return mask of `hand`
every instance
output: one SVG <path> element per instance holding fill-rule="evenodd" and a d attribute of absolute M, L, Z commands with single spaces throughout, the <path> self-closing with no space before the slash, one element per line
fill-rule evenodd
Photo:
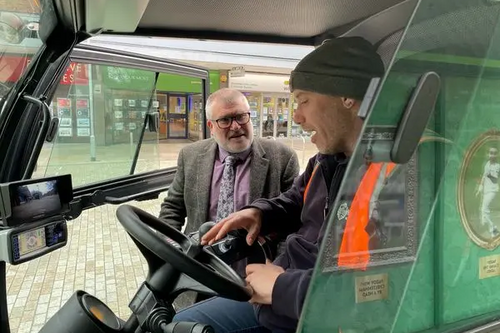
<path fill-rule="evenodd" d="M 261 226 L 261 210 L 254 208 L 248 208 L 231 214 L 220 221 L 214 226 L 202 237 L 201 242 L 202 246 L 208 244 L 210 245 L 226 236 L 228 232 L 239 229 L 246 229 L 248 233 L 246 241 L 247 240 L 248 245 L 252 245 L 257 238 L 259 234 Z"/>
<path fill-rule="evenodd" d="M 247 275 L 246 280 L 247 282 L 253 290 L 253 295 L 249 302 L 251 303 L 264 304 L 272 304 L 272 295 L 274 286 L 277 279 L 284 271 L 282 267 L 271 264 L 268 260 L 267 264 L 251 264 L 246 267 L 246 273 Z"/>

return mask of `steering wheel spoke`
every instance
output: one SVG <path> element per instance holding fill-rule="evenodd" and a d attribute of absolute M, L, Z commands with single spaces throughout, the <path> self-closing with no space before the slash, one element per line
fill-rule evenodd
<path fill-rule="evenodd" d="M 229 275 L 229 276 L 234 275 L 239 276 L 232 268 L 223 261 L 214 253 L 207 248 L 203 248 L 201 252 L 195 257 L 196 260 L 205 266 L 218 274 Z"/>
<path fill-rule="evenodd" d="M 201 283 L 195 280 L 186 274 L 182 273 L 180 276 L 178 281 L 175 287 L 172 291 L 173 298 L 177 297 L 181 293 L 188 290 L 213 296 L 218 296 L 217 292 L 207 287 Z"/>
<path fill-rule="evenodd" d="M 158 230 L 155 230 L 166 243 L 170 246 L 172 246 L 186 254 L 188 256 L 192 258 L 196 257 L 201 250 L 199 245 L 195 242 L 190 239 L 183 234 L 182 235 L 185 239 L 178 238 L 177 241 L 167 236 L 162 232 Z"/>

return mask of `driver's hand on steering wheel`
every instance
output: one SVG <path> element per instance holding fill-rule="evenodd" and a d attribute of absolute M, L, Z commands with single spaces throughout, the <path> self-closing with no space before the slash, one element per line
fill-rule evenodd
<path fill-rule="evenodd" d="M 231 231 L 241 229 L 246 229 L 248 233 L 246 239 L 248 245 L 252 245 L 258 236 L 261 228 L 261 218 L 262 212 L 256 208 L 248 208 L 233 213 L 213 226 L 201 239 L 201 244 L 204 245 L 208 244 L 211 245 L 226 236 Z"/>

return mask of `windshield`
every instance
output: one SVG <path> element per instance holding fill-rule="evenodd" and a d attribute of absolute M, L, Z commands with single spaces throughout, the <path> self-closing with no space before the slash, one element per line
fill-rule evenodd
<path fill-rule="evenodd" d="M 4 97 L 8 91 L 20 78 L 28 66 L 32 57 L 42 45 L 41 41 L 38 34 L 39 23 L 39 19 L 41 11 L 40 0 L 10 0 L 8 1 L 0 1 L 0 99 Z"/>

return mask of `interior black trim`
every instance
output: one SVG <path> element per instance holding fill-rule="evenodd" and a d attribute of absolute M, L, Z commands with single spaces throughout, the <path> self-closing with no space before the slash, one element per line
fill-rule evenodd
<path fill-rule="evenodd" d="M 138 174 L 124 176 L 106 180 L 98 182 L 98 183 L 75 187 L 74 192 L 74 197 L 83 195 L 88 194 L 100 189 L 108 189 L 112 187 L 116 187 L 118 185 L 122 185 L 142 180 L 154 179 L 162 176 L 166 176 L 175 175 L 177 167 L 172 167 L 168 168 L 165 168 Z"/>
<path fill-rule="evenodd" d="M 75 47 L 70 55 L 71 60 L 75 62 L 81 62 L 99 65 L 118 66 L 157 72 L 175 74 L 205 79 L 209 78 L 209 69 L 199 66 L 184 63 L 178 61 L 151 56 L 147 56 L 143 54 L 113 49 L 102 49 L 101 47 L 81 44 Z"/>
<path fill-rule="evenodd" d="M 0 261 L 0 286 L 4 286 L 0 288 L 0 304 L 3 306 L 0 306 L 0 327 L 2 332 L 10 332 L 9 316 L 8 312 L 7 301 L 7 290 L 6 285 L 7 287 L 6 276 L 6 264 L 4 261 Z"/>
<path fill-rule="evenodd" d="M 159 37 L 182 38 L 216 40 L 250 42 L 272 43 L 283 44 L 290 44 L 315 46 L 316 36 L 306 37 L 291 37 L 274 35 L 258 34 L 246 34 L 229 32 L 211 31 L 166 29 L 152 28 L 144 28 L 138 27 L 133 34 L 110 31 L 104 31 L 103 35 L 143 36 L 148 37 Z"/>
<path fill-rule="evenodd" d="M 157 198 L 160 193 L 167 191 L 174 179 L 177 169 L 175 166 L 170 168 L 162 169 L 134 175 L 125 176 L 89 185 L 76 188 L 73 192 L 74 199 L 70 204 L 70 212 L 64 216 L 68 221 L 77 218 L 85 210 L 106 204 L 119 204 L 133 200 L 149 200 Z"/>

